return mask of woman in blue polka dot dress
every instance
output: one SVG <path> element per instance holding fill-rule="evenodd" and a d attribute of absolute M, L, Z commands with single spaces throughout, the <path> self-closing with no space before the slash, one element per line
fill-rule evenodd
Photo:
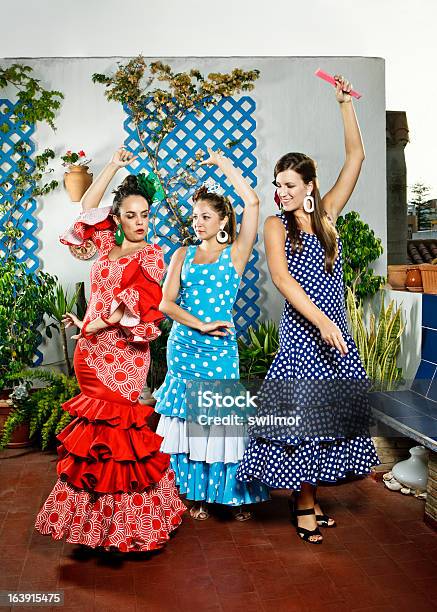
<path fill-rule="evenodd" d="M 366 475 L 379 461 L 366 426 L 368 403 L 365 392 L 357 393 L 367 387 L 368 381 L 356 347 L 347 327 L 340 242 L 334 223 L 353 191 L 364 159 L 364 151 L 359 128 L 349 92 L 352 86 L 341 77 L 337 77 L 336 91 L 344 126 L 346 159 L 335 185 L 322 199 L 318 192 L 315 162 L 302 153 L 289 153 L 279 160 L 275 168 L 276 203 L 280 205 L 281 213 L 265 220 L 265 249 L 272 280 L 286 300 L 279 331 L 280 347 L 266 377 L 264 393 L 282 393 L 282 405 L 278 402 L 266 403 L 263 415 L 270 411 L 280 415 L 286 399 L 299 397 L 295 405 L 312 407 L 315 422 L 304 424 L 304 429 L 254 426 L 249 429 L 250 442 L 236 475 L 243 482 L 261 482 L 272 488 L 294 490 L 294 499 L 290 500 L 293 520 L 300 538 L 318 545 L 323 539 L 319 527 L 335 527 L 335 521 L 323 513 L 316 499 L 316 488 L 319 481 L 336 482 L 349 474 Z M 324 421 L 346 415 L 348 407 L 354 418 L 363 417 L 364 427 L 352 425 L 352 435 L 324 435 Z M 328 398 L 330 394 L 346 390 L 348 383 L 354 392 L 331 408 Z M 314 405 L 328 406 L 326 411 L 314 409 Z M 264 408 L 258 407 L 260 417 Z M 310 433 L 311 425 L 317 433 Z"/>
<path fill-rule="evenodd" d="M 208 519 L 208 503 L 218 503 L 233 507 L 236 520 L 245 520 L 251 517 L 244 505 L 269 499 L 268 488 L 260 483 L 241 483 L 234 477 L 247 443 L 247 436 L 228 435 L 223 431 L 205 426 L 200 433 L 187 426 L 187 383 L 191 381 L 239 380 L 238 350 L 232 320 L 232 311 L 243 272 L 248 261 L 257 235 L 259 204 L 257 195 L 231 162 L 221 154 L 209 150 L 209 159 L 202 163 L 217 165 L 232 184 L 244 203 L 240 232 L 237 237 L 235 212 L 229 200 L 218 192 L 218 184 L 203 185 L 193 196 L 193 228 L 201 243 L 197 246 L 181 247 L 173 254 L 163 289 L 163 298 L 159 309 L 174 320 L 167 346 L 167 358 L 168 372 L 162 385 L 154 395 L 157 399 L 156 410 L 161 416 L 157 431 L 164 438 L 160 450 L 171 454 L 171 461 L 181 493 L 195 502 L 190 511 L 192 517 L 199 520 Z"/>

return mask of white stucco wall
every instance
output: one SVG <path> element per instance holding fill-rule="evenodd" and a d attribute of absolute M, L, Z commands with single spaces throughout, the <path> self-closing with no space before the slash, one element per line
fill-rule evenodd
<path fill-rule="evenodd" d="M 366 148 L 366 160 L 356 189 L 344 212 L 356 209 L 386 246 L 385 104 L 385 89 L 384 60 L 377 58 L 355 57 L 284 57 L 161 58 L 178 71 L 196 67 L 202 72 L 228 71 L 235 67 L 246 69 L 258 68 L 262 73 L 251 96 L 256 100 L 258 179 L 258 191 L 261 201 L 260 245 L 261 297 L 262 318 L 279 319 L 283 300 L 270 281 L 263 254 L 262 225 L 267 216 L 275 213 L 272 182 L 274 162 L 287 151 L 302 151 L 314 157 L 318 164 L 321 193 L 326 192 L 333 184 L 343 163 L 344 150 L 341 118 L 332 87 L 313 76 L 319 66 L 329 73 L 341 73 L 347 75 L 364 95 L 355 105 Z M 19 61 L 32 66 L 36 77 L 41 79 L 46 87 L 63 91 L 65 98 L 56 121 L 57 130 L 54 134 L 47 126 L 38 128 L 34 137 L 39 150 L 50 146 L 59 156 L 67 149 L 84 149 L 93 159 L 91 168 L 96 176 L 114 150 L 124 139 L 123 123 L 124 113 L 119 104 L 106 102 L 103 86 L 92 84 L 91 75 L 96 72 L 110 73 L 123 58 L 106 58 L 40 58 L 21 60 L 0 60 L 3 66 Z M 80 280 L 88 279 L 91 262 L 82 262 L 73 258 L 67 248 L 58 243 L 58 235 L 78 213 L 79 206 L 70 202 L 63 187 L 41 200 L 38 210 L 40 248 L 39 253 L 44 271 L 57 275 L 64 285 L 71 285 Z M 45 349 L 45 361 L 49 363 L 57 361 L 59 354 L 54 342 Z M 385 274 L 385 254 L 375 267 L 377 273 Z M 59 161 L 56 165 L 55 179 L 62 180 L 63 169 Z M 121 171 L 113 184 L 120 182 L 125 173 Z M 2 90 L 2 97 L 7 97 L 7 90 Z"/>

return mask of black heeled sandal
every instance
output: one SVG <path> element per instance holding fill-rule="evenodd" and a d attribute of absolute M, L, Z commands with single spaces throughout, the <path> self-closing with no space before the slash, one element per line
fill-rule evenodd
<path fill-rule="evenodd" d="M 331 517 L 325 514 L 316 514 L 316 519 L 317 523 L 320 527 L 327 528 L 333 528 L 337 526 L 335 520 Z M 333 524 L 329 524 L 329 520 L 334 521 Z M 319 504 L 318 500 L 315 500 L 315 504 Z"/>
<path fill-rule="evenodd" d="M 317 526 L 314 530 L 309 530 L 298 525 L 298 517 L 308 515 L 315 514 L 314 508 L 310 508 L 298 510 L 293 507 L 293 510 L 291 518 L 291 522 L 295 527 L 297 533 L 301 539 L 311 544 L 322 544 L 324 538 L 317 540 L 311 540 L 310 537 L 313 536 L 323 536 Z M 294 504 L 290 499 L 289 503 L 290 507 Z"/>

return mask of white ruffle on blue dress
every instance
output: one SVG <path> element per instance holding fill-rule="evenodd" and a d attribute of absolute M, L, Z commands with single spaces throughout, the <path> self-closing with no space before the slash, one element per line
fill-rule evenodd
<path fill-rule="evenodd" d="M 171 455 L 171 465 L 175 473 L 180 492 L 190 500 L 236 506 L 269 500 L 268 488 L 259 482 L 244 483 L 236 480 L 236 473 L 248 442 L 247 435 L 228 435 L 225 425 L 187 427 L 187 381 L 239 381 L 239 359 L 236 338 L 229 336 L 211 336 L 174 321 L 167 345 L 167 359 L 168 371 L 162 386 L 154 393 L 157 400 L 156 410 L 161 416 L 157 431 L 163 438 L 161 450 Z M 203 321 L 210 322 L 215 320 L 232 321 L 232 311 L 241 279 L 234 267 L 231 257 L 231 244 L 222 251 L 218 260 L 210 264 L 193 264 L 196 246 L 188 246 L 181 273 L 180 306 Z"/>

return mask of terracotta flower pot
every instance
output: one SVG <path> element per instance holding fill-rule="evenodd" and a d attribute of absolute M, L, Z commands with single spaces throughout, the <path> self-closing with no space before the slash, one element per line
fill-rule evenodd
<path fill-rule="evenodd" d="M 406 284 L 405 284 L 407 272 L 409 267 L 408 265 L 388 265 L 388 282 L 393 289 L 402 291 L 406 289 Z"/>
<path fill-rule="evenodd" d="M 409 291 L 414 292 L 423 292 L 422 279 L 421 273 L 419 267 L 410 267 L 407 273 L 406 280 L 406 286 Z"/>
<path fill-rule="evenodd" d="M 69 165 L 69 171 L 64 173 L 64 184 L 72 202 L 79 202 L 86 191 L 93 181 L 93 174 L 87 172 L 89 166 L 81 166 Z"/>
<path fill-rule="evenodd" d="M 12 435 L 11 441 L 6 446 L 6 448 L 22 448 L 31 446 L 31 443 L 29 433 L 29 423 L 27 422 L 16 428 Z M 0 392 L 0 436 L 2 435 L 4 424 L 12 409 L 12 401 L 8 399 L 9 392 Z"/>
<path fill-rule="evenodd" d="M 437 265 L 433 264 L 421 264 L 419 267 L 422 276 L 423 286 L 423 292 L 429 294 L 437 294 Z"/>

